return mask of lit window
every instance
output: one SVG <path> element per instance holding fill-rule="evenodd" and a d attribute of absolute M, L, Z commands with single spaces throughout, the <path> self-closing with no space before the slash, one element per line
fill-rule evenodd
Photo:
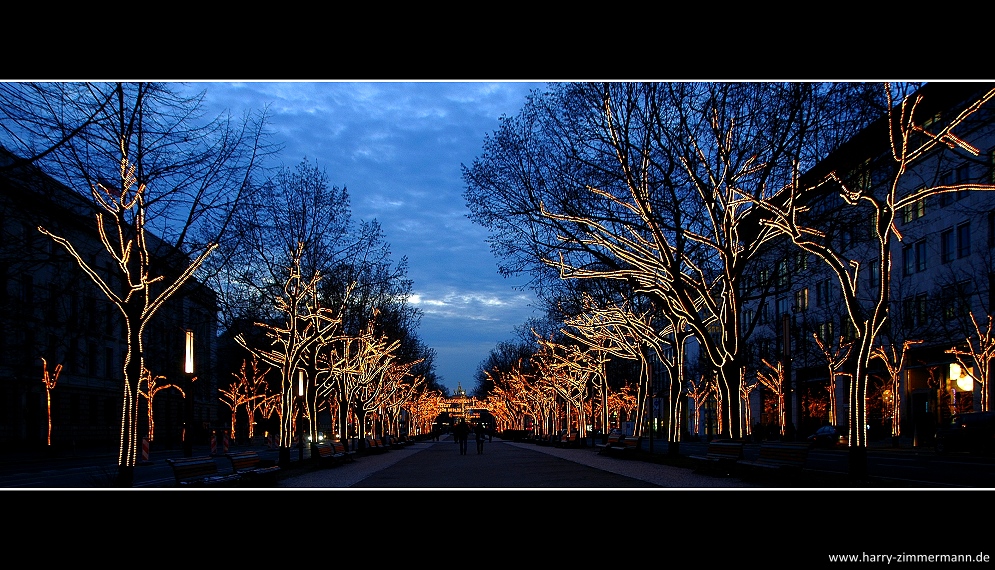
<path fill-rule="evenodd" d="M 795 308 L 800 311 L 806 311 L 808 308 L 808 288 L 803 288 L 795 292 Z"/>

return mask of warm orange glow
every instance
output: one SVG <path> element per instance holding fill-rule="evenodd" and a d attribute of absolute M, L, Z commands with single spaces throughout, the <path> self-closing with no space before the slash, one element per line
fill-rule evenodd
<path fill-rule="evenodd" d="M 88 277 L 120 311 L 123 316 L 126 328 L 127 348 L 123 365 L 123 394 L 118 457 L 119 475 L 126 478 L 122 482 L 131 485 L 132 469 L 136 464 L 141 451 L 138 435 L 138 392 L 144 365 L 143 337 L 145 328 L 156 313 L 191 277 L 218 244 L 211 243 L 168 283 L 164 275 L 151 276 L 151 257 L 146 241 L 144 194 L 147 186 L 139 183 L 135 175 L 136 168 L 128 160 L 125 143 L 122 139 L 119 175 L 120 188 L 116 190 L 99 183 L 91 187 L 91 194 L 101 211 L 95 215 L 98 234 L 106 252 L 111 258 L 116 272 L 113 279 L 107 279 L 103 270 L 90 263 L 88 254 L 80 254 L 67 238 L 53 234 L 43 227 L 38 227 L 39 231 L 64 248 Z"/>
<path fill-rule="evenodd" d="M 977 150 L 952 133 L 995 95 L 995 88 L 987 91 L 953 118 L 934 133 L 924 129 L 914 110 L 922 97 L 904 98 L 896 107 L 889 83 L 884 85 L 888 108 L 889 140 L 880 142 L 890 144 L 892 163 L 888 169 L 890 178 L 873 191 L 869 184 L 848 184 L 835 170 L 810 187 L 802 187 L 800 173 L 797 168 L 792 182 L 771 198 L 754 197 L 751 202 L 766 211 L 765 225 L 795 245 L 821 259 L 838 279 L 848 317 L 856 333 L 855 373 L 850 383 L 848 401 L 848 440 L 851 447 L 866 447 L 868 416 L 868 370 L 878 336 L 890 317 L 892 238 L 903 239 L 895 225 L 896 213 L 931 196 L 947 192 L 975 190 L 988 191 L 995 190 L 995 185 L 972 183 L 945 186 L 927 185 L 900 198 L 898 192 L 909 169 L 930 155 L 941 145 L 955 146 L 972 153 Z M 857 280 L 862 260 L 824 240 L 825 232 L 804 222 L 804 214 L 812 206 L 801 201 L 826 184 L 832 185 L 848 206 L 862 205 L 873 210 L 877 283 L 864 290 L 858 288 L 866 282 Z M 865 308 L 861 298 L 873 298 L 872 307 Z"/>
<path fill-rule="evenodd" d="M 63 367 L 61 363 L 57 365 L 52 373 L 48 371 L 46 358 L 41 358 L 43 369 L 43 381 L 46 391 L 47 428 L 47 445 L 51 446 L 52 419 L 51 416 L 51 392 L 55 387 L 57 383 L 59 375 Z"/>
<path fill-rule="evenodd" d="M 977 382 L 980 392 L 980 411 L 989 411 L 989 374 L 992 362 L 995 361 L 995 332 L 993 332 L 993 319 L 990 314 L 987 318 L 987 327 L 983 330 L 973 312 L 970 313 L 972 329 L 969 335 L 965 339 L 965 346 L 955 346 L 945 352 L 954 356 L 959 367 L 956 375 L 952 364 L 950 378 L 956 380 L 959 389 L 965 391 L 973 391 Z"/>
<path fill-rule="evenodd" d="M 187 329 L 185 332 L 185 350 L 184 369 L 184 373 L 189 374 L 194 374 L 194 334 L 193 330 Z"/>
<path fill-rule="evenodd" d="M 158 385 L 158 380 L 166 380 L 165 376 L 154 376 L 148 369 L 144 369 L 139 387 L 139 394 L 145 398 L 147 403 L 147 409 L 148 429 L 147 436 L 150 442 L 154 441 L 154 435 L 153 400 L 156 394 L 161 391 L 170 388 L 174 388 L 179 391 L 182 396 L 186 399 L 186 394 L 180 386 L 173 384 Z"/>

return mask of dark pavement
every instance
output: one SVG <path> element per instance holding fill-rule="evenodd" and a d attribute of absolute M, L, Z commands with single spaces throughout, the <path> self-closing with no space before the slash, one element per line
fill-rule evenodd
<path fill-rule="evenodd" d="M 747 487 L 757 486 L 735 479 L 696 474 L 689 469 L 636 460 L 621 459 L 599 455 L 593 448 L 577 448 L 565 449 L 528 443 L 516 443 L 495 439 L 484 444 L 484 454 L 477 454 L 471 441 L 467 455 L 460 455 L 456 443 L 447 436 L 440 441 L 421 441 L 403 449 L 361 457 L 354 463 L 327 469 L 309 470 L 296 474 L 287 474 L 277 485 L 282 488 L 450 489 L 649 489 L 671 487 L 696 488 Z"/>

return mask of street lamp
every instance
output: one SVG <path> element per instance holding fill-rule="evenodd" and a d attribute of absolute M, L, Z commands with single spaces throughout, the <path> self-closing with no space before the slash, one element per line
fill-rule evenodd
<path fill-rule="evenodd" d="M 186 384 L 187 388 L 184 395 L 185 413 L 183 436 L 183 452 L 185 457 L 193 457 L 192 427 L 193 421 L 193 389 L 194 357 L 194 334 L 192 329 L 185 329 L 185 354 L 183 371 L 187 380 Z"/>
<path fill-rule="evenodd" d="M 304 408 L 303 410 L 304 402 L 304 386 L 305 382 L 303 369 L 298 369 L 298 388 L 297 392 L 298 398 L 298 448 L 300 465 L 303 466 L 304 456 Z"/>

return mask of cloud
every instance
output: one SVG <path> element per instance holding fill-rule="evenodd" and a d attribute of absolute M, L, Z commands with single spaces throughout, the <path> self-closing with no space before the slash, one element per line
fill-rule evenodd
<path fill-rule="evenodd" d="M 327 171 L 330 183 L 349 190 L 354 219 L 380 222 L 395 260 L 406 257 L 415 292 L 410 301 L 425 312 L 418 333 L 427 346 L 437 349 L 436 369 L 453 391 L 459 379 L 467 390 L 476 366 L 498 342 L 511 338 L 515 329 L 533 314 L 534 296 L 515 289 L 523 283 L 499 276 L 495 260 L 486 243 L 487 231 L 466 219 L 461 164 L 469 164 L 481 151 L 485 135 L 499 127 L 500 116 L 517 114 L 529 91 L 543 84 L 493 81 L 469 82 L 345 82 L 247 82 L 190 84 L 190 92 L 207 90 L 205 104 L 208 117 L 227 109 L 235 116 L 269 106 L 274 141 L 285 146 L 277 164 L 293 167 L 305 157 Z"/>

